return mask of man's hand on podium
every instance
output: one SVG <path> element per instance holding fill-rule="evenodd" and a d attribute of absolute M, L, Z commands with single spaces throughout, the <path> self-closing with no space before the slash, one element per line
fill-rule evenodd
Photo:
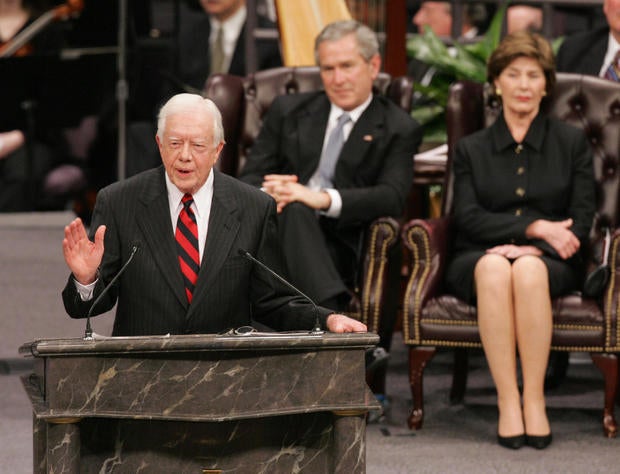
<path fill-rule="evenodd" d="M 357 320 L 353 319 L 342 314 L 333 313 L 328 316 L 326 321 L 328 330 L 335 333 L 362 332 L 367 332 L 367 326 L 361 322 Z"/>

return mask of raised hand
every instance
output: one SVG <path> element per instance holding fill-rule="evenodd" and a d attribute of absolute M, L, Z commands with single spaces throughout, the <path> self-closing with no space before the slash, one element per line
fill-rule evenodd
<path fill-rule="evenodd" d="M 88 237 L 84 226 L 80 218 L 76 218 L 68 225 L 64 228 L 63 253 L 65 260 L 75 279 L 80 283 L 85 285 L 91 283 L 97 279 L 97 270 L 101 263 L 104 251 L 104 236 L 106 228 L 104 225 L 99 226 L 95 234 L 95 242 L 91 242 Z"/>

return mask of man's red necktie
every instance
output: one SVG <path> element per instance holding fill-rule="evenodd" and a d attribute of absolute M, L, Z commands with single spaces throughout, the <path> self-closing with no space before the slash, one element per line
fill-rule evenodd
<path fill-rule="evenodd" d="M 196 218 L 191 206 L 193 202 L 193 197 L 189 194 L 185 194 L 182 199 L 183 207 L 178 218 L 175 236 L 180 266 L 184 279 L 186 295 L 189 303 L 191 303 L 195 286 L 197 280 L 200 264 L 198 241 L 198 232 Z"/>

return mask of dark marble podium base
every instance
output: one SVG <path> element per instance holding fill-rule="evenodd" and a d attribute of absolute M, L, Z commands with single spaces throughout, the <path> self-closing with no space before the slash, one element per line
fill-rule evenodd
<path fill-rule="evenodd" d="M 22 380 L 32 403 L 34 415 L 34 472 L 155 472 L 159 473 L 222 472 L 313 472 L 365 473 L 365 413 L 378 406 L 364 380 L 364 351 L 379 340 L 374 334 L 325 335 L 291 334 L 243 336 L 183 336 L 140 338 L 107 338 L 93 341 L 73 340 L 46 340 L 25 344 L 19 351 L 36 357 L 36 372 Z"/>

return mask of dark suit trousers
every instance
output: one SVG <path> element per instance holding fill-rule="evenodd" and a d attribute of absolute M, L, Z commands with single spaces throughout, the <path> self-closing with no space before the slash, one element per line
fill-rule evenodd
<path fill-rule="evenodd" d="M 347 292 L 347 283 L 353 283 L 357 257 L 353 249 L 348 248 L 339 238 L 334 229 L 335 223 L 333 219 L 317 216 L 316 211 L 300 203 L 293 203 L 286 206 L 279 216 L 278 224 L 283 256 L 286 263 L 287 273 L 292 283 L 318 303 L 324 302 Z M 344 309 L 335 307 L 331 309 Z"/>
<path fill-rule="evenodd" d="M 348 288 L 354 288 L 358 278 L 357 272 L 360 266 L 361 245 L 352 248 L 352 234 L 348 233 L 348 239 L 344 239 L 342 231 L 338 232 L 336 219 L 318 217 L 315 211 L 300 203 L 293 203 L 286 206 L 278 216 L 279 235 L 283 257 L 286 264 L 287 279 L 316 302 L 333 310 L 344 311 L 349 298 Z M 401 248 L 397 245 L 392 251 L 389 258 L 393 262 L 387 284 L 392 294 L 387 299 L 387 304 L 384 308 L 378 331 L 380 338 L 379 345 L 389 351 L 394 327 L 396 320 L 398 293 L 400 286 L 400 262 Z M 376 393 L 383 392 L 384 388 L 373 387 Z M 360 229 L 359 245 L 363 236 Z"/>

